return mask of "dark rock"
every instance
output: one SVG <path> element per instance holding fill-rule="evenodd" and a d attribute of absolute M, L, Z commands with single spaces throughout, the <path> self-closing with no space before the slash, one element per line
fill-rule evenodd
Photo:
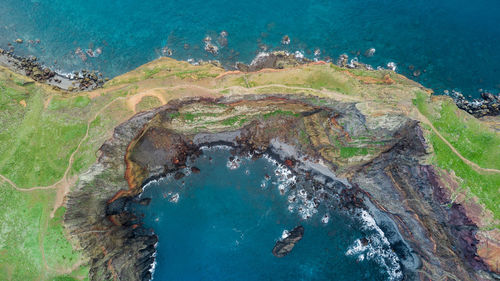
<path fill-rule="evenodd" d="M 283 37 L 281 41 L 282 44 L 286 45 L 290 44 L 291 41 L 289 36 L 287 35 L 283 36 Z"/>
<path fill-rule="evenodd" d="M 481 92 L 481 99 L 475 99 L 470 101 L 464 97 L 461 93 L 453 91 L 450 95 L 453 99 L 458 107 L 463 110 L 473 115 L 478 118 L 485 116 L 496 116 L 500 114 L 500 94 L 495 95 L 491 93 L 487 92 Z"/>
<path fill-rule="evenodd" d="M 174 176 L 175 179 L 178 180 L 184 177 L 185 175 L 184 173 L 180 172 L 176 172 Z"/>
<path fill-rule="evenodd" d="M 194 167 L 191 167 L 191 171 L 194 173 L 199 173 L 200 171 L 200 169 L 196 167 L 192 166 Z"/>
<path fill-rule="evenodd" d="M 304 234 L 304 227 L 300 226 L 297 226 L 291 231 L 287 237 L 281 240 L 276 242 L 276 244 L 273 249 L 272 252 L 276 257 L 283 257 L 290 253 L 294 247 L 297 242 L 301 240 Z"/>
<path fill-rule="evenodd" d="M 150 198 L 144 198 L 140 200 L 139 203 L 140 205 L 147 206 L 149 205 L 152 199 Z"/>

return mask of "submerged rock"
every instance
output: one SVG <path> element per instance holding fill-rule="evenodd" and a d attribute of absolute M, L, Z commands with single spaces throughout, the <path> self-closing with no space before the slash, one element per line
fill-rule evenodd
<path fill-rule="evenodd" d="M 185 174 L 181 172 L 176 172 L 178 173 L 175 173 L 174 177 L 177 181 L 178 180 L 184 177 L 185 175 Z"/>
<path fill-rule="evenodd" d="M 290 253 L 293 249 L 296 243 L 301 240 L 304 234 L 304 227 L 302 226 L 298 226 L 288 233 L 288 234 L 284 239 L 277 241 L 272 251 L 273 255 L 280 258 L 285 256 Z"/>

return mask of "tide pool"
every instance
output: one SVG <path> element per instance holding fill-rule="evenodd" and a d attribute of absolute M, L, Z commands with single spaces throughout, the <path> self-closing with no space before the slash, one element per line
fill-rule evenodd
<path fill-rule="evenodd" d="M 266 1 L 182 1 L 160 0 L 141 1 L 135 0 L 82 1 L 60 0 L 3 0 L 0 9 L 0 48 L 8 49 L 8 42 L 15 46 L 17 54 L 38 56 L 44 63 L 65 72 L 86 68 L 100 70 L 110 77 L 121 74 L 162 55 L 162 49 L 166 47 L 172 50 L 172 57 L 179 59 L 217 59 L 227 66 L 233 66 L 236 61 L 250 62 L 264 45 L 269 49 L 284 49 L 291 52 L 300 51 L 310 58 L 314 58 L 314 50 L 319 49 L 321 53 L 317 58 L 337 57 L 344 52 L 374 66 L 384 66 L 391 61 L 398 63 L 397 71 L 411 77 L 414 73 L 419 75 L 413 78 L 438 92 L 447 89 L 462 90 L 465 95 L 478 96 L 478 89 L 490 90 L 497 94 L 500 87 L 500 25 L 498 21 L 500 2 L 493 0 L 468 1 L 464 0 L 419 0 L 287 1 L 280 0 Z M 220 48 L 219 55 L 205 53 L 203 40 L 208 34 Z M 283 35 L 290 35 L 290 45 L 280 45 Z M 371 47 L 376 50 L 372 58 L 362 55 Z M 227 45 L 219 36 L 220 31 L 227 31 Z M 85 62 L 75 52 L 79 47 L 87 58 Z M 13 42 L 17 37 L 26 41 L 21 46 Z M 86 49 L 92 49 L 94 57 L 85 55 Z"/>
<path fill-rule="evenodd" d="M 231 162 L 229 150 L 222 148 L 209 148 L 192 164 L 200 169 L 201 173 L 191 173 L 186 169 L 187 176 L 176 181 L 172 176 L 148 183 L 141 198 L 153 198 L 148 206 L 134 205 L 134 212 L 140 216 L 146 228 L 152 228 L 159 238 L 153 280 L 392 280 L 402 279 L 398 259 L 377 227 L 372 225 L 368 214 L 361 211 L 359 217 L 331 209 L 329 200 L 323 200 L 317 208 L 313 206 L 317 195 L 305 190 L 299 185 L 295 186 L 294 177 L 286 168 L 267 158 L 252 160 L 248 158 L 237 158 Z M 272 251 L 276 241 L 282 237 L 284 231 L 293 229 L 296 225 L 301 225 L 306 229 L 303 238 L 287 256 L 280 258 L 273 256 Z"/>

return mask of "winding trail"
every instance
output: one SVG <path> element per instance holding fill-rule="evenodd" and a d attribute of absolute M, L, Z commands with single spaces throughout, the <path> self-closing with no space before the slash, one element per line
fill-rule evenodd
<path fill-rule="evenodd" d="M 491 168 L 485 168 L 481 167 L 477 164 L 469 160 L 460 154 L 452 144 L 443 136 L 441 134 L 434 126 L 430 120 L 425 116 L 417 109 L 419 117 L 419 118 L 424 124 L 428 125 L 437 136 L 459 157 L 462 161 L 475 170 L 480 173 L 486 174 L 490 174 L 494 173 L 496 174 L 500 174 L 500 170 Z"/>

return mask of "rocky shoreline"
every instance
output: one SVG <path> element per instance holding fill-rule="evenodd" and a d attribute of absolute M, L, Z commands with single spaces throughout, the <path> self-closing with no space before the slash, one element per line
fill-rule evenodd
<path fill-rule="evenodd" d="M 369 212 L 386 235 L 394 251 L 398 253 L 405 280 L 436 280 L 444 276 L 464 280 L 494 280 L 494 276 L 477 254 L 476 225 L 469 220 L 460 204 L 451 202 L 433 166 L 420 163 L 427 153 L 427 147 L 418 122 L 403 117 L 395 126 L 370 131 L 370 116 L 363 115 L 353 104 L 337 102 L 321 106 L 315 105 L 301 96 L 262 96 L 231 97 L 216 100 L 206 99 L 192 99 L 173 102 L 151 111 L 140 113 L 116 128 L 112 138 L 101 146 L 99 159 L 86 174 L 82 175 L 76 189 L 69 195 L 65 220 L 67 228 L 90 258 L 90 280 L 114 279 L 127 280 L 150 280 L 157 236 L 142 228 L 138 219 L 126 210 L 128 202 L 136 201 L 144 185 L 150 180 L 188 168 L 188 159 L 200 155 L 200 146 L 224 143 L 233 147 L 235 155 L 258 155 L 271 154 L 305 180 L 323 185 L 331 184 L 330 191 L 337 191 L 339 203 L 346 208 L 360 208 Z M 248 121 L 239 128 L 221 127 L 214 132 L 198 133 L 187 131 L 187 126 L 178 126 L 180 108 L 233 107 L 242 105 L 246 108 L 257 107 L 262 113 L 269 108 L 282 112 L 294 107 L 295 113 Z M 323 124 L 331 124 L 325 130 L 342 138 L 350 138 L 370 133 L 373 138 L 390 136 L 373 156 L 354 164 L 333 161 L 329 152 L 319 148 L 315 136 L 309 134 L 307 142 L 298 142 L 304 126 L 322 128 Z M 340 173 L 345 177 L 345 182 L 327 180 Z M 338 127 L 338 122 L 345 123 L 343 127 Z M 315 192 L 314 183 L 309 191 Z"/>
<path fill-rule="evenodd" d="M 29 77 L 38 82 L 44 83 L 68 91 L 89 91 L 103 86 L 109 79 L 99 72 L 86 70 L 76 71 L 70 75 L 63 75 L 45 66 L 34 56 L 24 57 L 15 55 L 12 50 L 0 49 L 0 65 L 7 67 L 16 72 Z M 264 69 L 281 69 L 299 66 L 305 64 L 314 63 L 315 61 L 296 53 L 295 54 L 284 51 L 260 52 L 249 65 L 239 62 L 235 64 L 234 68 L 243 72 L 252 72 Z M 467 100 L 460 92 L 453 91 L 450 93 L 445 91 L 445 94 L 451 96 L 459 108 L 478 118 L 486 116 L 496 116 L 500 115 L 500 94 L 495 95 L 488 92 L 482 92 L 480 99 Z M 374 69 L 369 65 L 359 62 L 357 58 L 352 59 L 346 54 L 341 54 L 334 63 L 341 68 L 355 69 L 372 70 Z M 218 60 L 205 62 L 201 61 L 195 64 L 210 63 L 223 67 Z M 387 67 L 390 69 L 395 70 L 394 64 L 389 63 Z M 332 61 L 328 58 L 327 62 Z"/>
<path fill-rule="evenodd" d="M 496 116 L 500 115 L 500 94 L 495 95 L 491 93 L 487 92 L 481 92 L 481 99 L 475 99 L 471 101 L 467 100 L 461 93 L 453 91 L 450 95 L 453 99 L 459 108 L 478 118 L 486 116 Z"/>
<path fill-rule="evenodd" d="M 0 65 L 7 67 L 18 73 L 29 77 L 38 82 L 47 84 L 68 91 L 85 91 L 94 89 L 102 86 L 109 78 L 103 78 L 103 76 L 100 72 L 83 70 L 79 72 L 75 72 L 70 75 L 63 75 L 45 66 L 34 56 L 25 57 L 17 56 L 11 51 L 0 49 Z"/>

